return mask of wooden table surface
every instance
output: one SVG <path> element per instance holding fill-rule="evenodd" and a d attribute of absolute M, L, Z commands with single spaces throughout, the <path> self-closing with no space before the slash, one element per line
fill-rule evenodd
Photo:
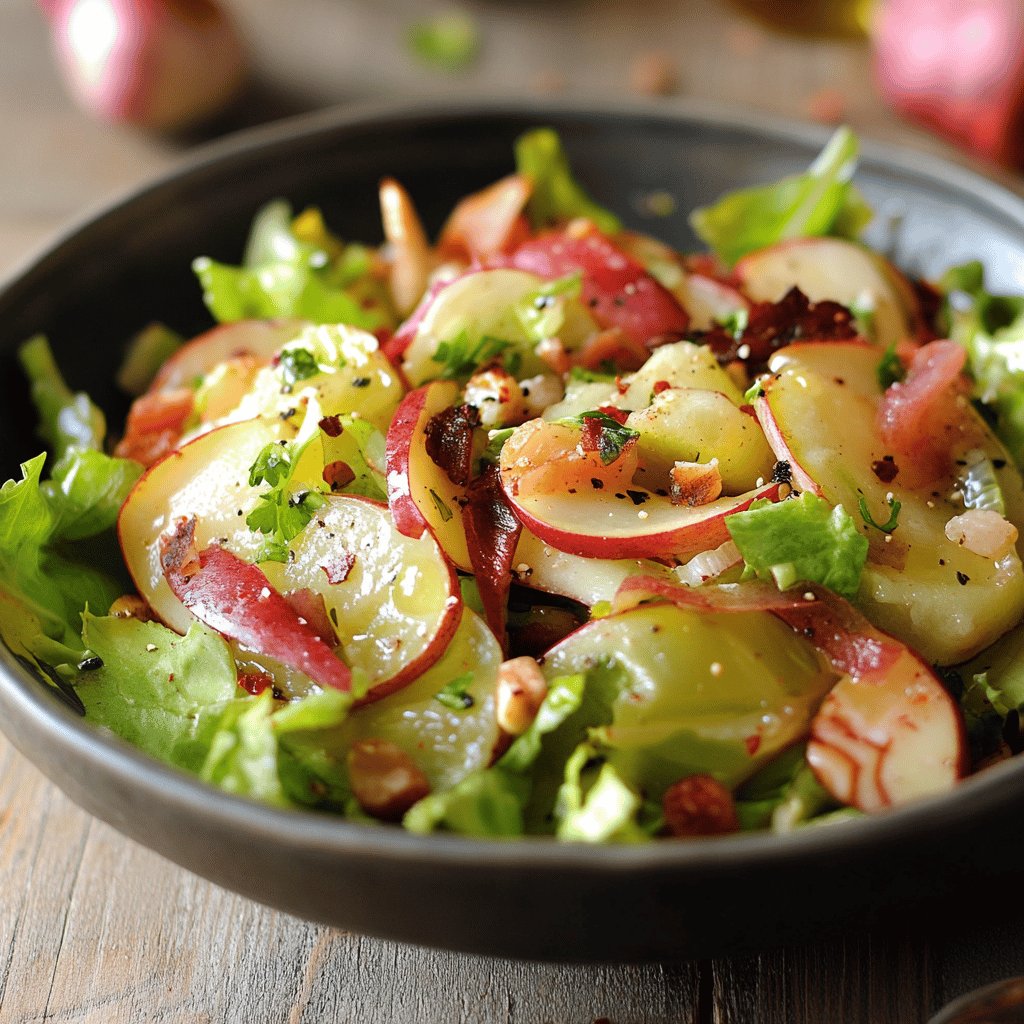
<path fill-rule="evenodd" d="M 951 935 L 857 934 L 737 960 L 640 966 L 556 966 L 486 960 L 388 943 L 309 924 L 235 896 L 181 870 L 81 812 L 0 737 L 0 1022 L 288 1022 L 560 1022 L 771 1024 L 902 1024 L 922 1022 L 944 1002 L 978 985 L 1024 971 L 1024 942 L 1016 938 L 1020 917 L 1000 928 Z M 236 0 L 234 7 L 251 43 L 261 96 L 229 118 L 226 127 L 296 110 L 365 98 L 426 92 L 530 94 L 557 87 L 577 97 L 614 96 L 628 90 L 637 54 L 663 50 L 678 67 L 679 94 L 742 103 L 794 117 L 805 117 L 838 90 L 845 119 L 864 134 L 946 154 L 948 147 L 889 115 L 871 87 L 867 49 L 862 43 L 809 41 L 772 34 L 728 9 L 701 2 L 526 2 L 472 6 L 484 44 L 477 66 L 456 79 L 413 62 L 404 45 L 406 27 L 429 6 L 412 0 Z M 67 219 L 174 164 L 189 144 L 96 124 L 80 113 L 66 96 L 49 55 L 47 32 L 31 0 L 0 0 L 0 275 L 15 267 Z"/>

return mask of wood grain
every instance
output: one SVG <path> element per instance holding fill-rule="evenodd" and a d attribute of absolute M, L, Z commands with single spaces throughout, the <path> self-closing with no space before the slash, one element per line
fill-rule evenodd
<path fill-rule="evenodd" d="M 640 966 L 560 966 L 486 960 L 372 940 L 299 921 L 217 888 L 164 861 L 79 811 L 0 738 L 0 1021 L 18 1024 L 53 1021 L 89 1024 L 280 1022 L 291 1024 L 344 1021 L 439 1024 L 444 1021 L 585 1024 L 603 1019 L 618 1024 L 901 1024 L 922 1021 L 943 1002 L 970 988 L 1024 970 L 1024 945 L 1010 927 L 969 936 L 852 935 L 733 961 Z M 799 40 L 771 34 L 716 4 L 649 0 L 641 9 L 622 1 L 492 4 L 476 8 L 484 42 L 480 63 L 465 76 L 449 79 L 409 60 L 404 37 L 409 22 L 426 8 L 417 1 L 235 0 L 233 7 L 250 41 L 263 99 L 226 117 L 219 128 L 256 121 L 277 112 L 383 95 L 482 92 L 528 95 L 561 82 L 567 95 L 595 99 L 627 90 L 633 62 L 641 52 L 661 51 L 677 63 L 683 94 L 744 104 L 788 116 L 803 117 L 820 89 L 839 90 L 847 119 L 863 133 L 949 154 L 948 147 L 889 116 L 869 85 L 869 57 L 863 44 Z M 49 58 L 47 33 L 34 5 L 19 0 L 0 0 L 0 274 L 14 266 L 67 219 L 172 165 L 188 143 L 102 126 L 82 116 L 67 99 Z"/>

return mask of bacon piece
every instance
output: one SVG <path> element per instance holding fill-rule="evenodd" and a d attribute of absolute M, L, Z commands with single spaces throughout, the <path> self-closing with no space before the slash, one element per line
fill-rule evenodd
<path fill-rule="evenodd" d="M 762 371 L 773 353 L 795 341 L 825 341 L 857 339 L 858 333 L 852 313 L 837 302 L 825 301 L 812 304 L 803 292 L 794 286 L 777 302 L 754 302 L 749 309 L 747 324 L 739 338 L 722 326 L 691 334 L 692 340 L 709 346 L 723 366 L 739 360 L 753 373 Z"/>
<path fill-rule="evenodd" d="M 961 374 L 967 352 L 955 342 L 942 340 L 929 343 L 917 350 L 912 359 L 906 381 L 893 383 L 885 392 L 878 409 L 878 426 L 883 441 L 898 457 L 903 482 L 908 486 L 919 486 L 941 476 L 950 469 L 951 453 L 964 428 L 965 418 L 959 400 L 968 386 Z"/>
<path fill-rule="evenodd" d="M 467 490 L 467 502 L 462 514 L 471 564 L 477 581 L 488 624 L 500 641 L 505 645 L 507 605 L 508 595 L 512 579 L 512 564 L 522 527 L 505 495 L 497 465 L 488 465 L 482 474 L 474 479 Z"/>
<path fill-rule="evenodd" d="M 174 449 L 182 434 L 185 424 L 192 412 L 194 403 L 194 392 L 189 388 L 177 388 L 172 390 L 148 392 L 134 401 L 127 416 L 125 434 L 116 446 L 114 454 L 119 457 L 133 459 L 148 467 Z"/>
<path fill-rule="evenodd" d="M 426 424 L 424 442 L 427 453 L 433 462 L 445 472 L 451 482 L 461 486 L 467 485 L 472 472 L 473 432 L 480 423 L 479 411 L 472 405 L 464 404 L 445 409 L 433 416 Z"/>

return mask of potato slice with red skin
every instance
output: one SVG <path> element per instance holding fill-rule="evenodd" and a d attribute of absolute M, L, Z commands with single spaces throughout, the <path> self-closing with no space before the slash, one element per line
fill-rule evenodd
<path fill-rule="evenodd" d="M 426 426 L 434 416 L 455 404 L 459 397 L 459 385 L 450 381 L 434 381 L 410 392 L 400 404 L 387 433 L 386 456 L 388 501 L 398 532 L 410 537 L 420 537 L 425 531 L 430 533 L 450 560 L 461 570 L 471 573 L 472 567 L 460 508 L 466 499 L 465 487 L 453 483 L 442 469 L 428 455 L 425 442 Z"/>
<path fill-rule="evenodd" d="M 963 511 L 963 504 L 950 498 L 956 482 L 954 460 L 977 448 L 991 459 L 1011 522 L 1021 523 L 1024 493 L 1021 477 L 1003 448 L 966 400 L 954 399 L 959 418 L 949 422 L 947 473 L 922 485 L 914 476 L 914 467 L 882 439 L 877 418 L 884 398 L 877 377 L 879 350 L 852 342 L 815 342 L 790 345 L 773 356 L 754 408 L 777 458 L 789 462 L 794 486 L 825 497 L 831 504 L 843 504 L 871 546 L 857 601 L 872 622 L 910 643 L 934 664 L 958 664 L 993 642 L 1019 620 L 1024 609 L 1024 570 L 1015 552 L 997 560 L 977 555 L 945 537 L 945 523 Z M 877 523 L 884 523 L 890 514 L 889 498 L 901 504 L 896 526 L 888 535 L 868 523 L 859 510 L 860 501 Z"/>
<path fill-rule="evenodd" d="M 837 238 L 804 238 L 787 240 L 749 254 L 736 263 L 735 272 L 746 295 L 755 301 L 777 302 L 792 287 L 797 287 L 813 302 L 831 299 L 848 307 L 867 298 L 872 304 L 877 345 L 884 348 L 913 336 L 917 309 L 908 310 L 904 304 L 912 294 L 903 281 L 897 282 L 887 260 L 860 244 Z"/>
<path fill-rule="evenodd" d="M 680 337 L 689 329 L 689 317 L 676 298 L 637 262 L 596 229 L 592 229 L 580 236 L 568 230 L 545 233 L 523 244 L 509 257 L 509 265 L 538 275 L 549 280 L 577 272 L 582 272 L 582 299 L 596 321 L 604 328 L 617 327 L 634 343 L 641 346 L 653 338 L 665 335 Z"/>
<path fill-rule="evenodd" d="M 825 698 L 811 723 L 807 760 L 820 782 L 839 801 L 869 812 L 948 790 L 967 772 L 967 752 L 962 716 L 956 704 L 930 667 L 906 645 L 872 626 L 861 614 L 838 596 L 815 585 L 800 586 L 796 591 L 779 592 L 768 584 L 748 583 L 724 587 L 685 588 L 657 579 L 634 577 L 622 583 L 614 603 L 616 610 L 627 609 L 649 598 L 671 601 L 678 606 L 710 612 L 768 610 L 819 649 L 842 676 Z"/>
<path fill-rule="evenodd" d="M 363 672 L 372 684 L 362 702 L 374 701 L 405 687 L 433 665 L 444 653 L 461 620 L 463 609 L 458 579 L 432 537 L 409 538 L 398 533 L 386 506 L 370 499 L 351 495 L 331 495 L 289 547 L 295 554 L 286 562 L 266 562 L 261 565 L 272 585 L 285 595 L 298 590 L 320 594 L 348 665 Z"/>
<path fill-rule="evenodd" d="M 251 356 L 268 363 L 282 346 L 299 335 L 306 322 L 299 320 L 282 319 L 278 320 L 245 320 L 219 325 L 188 341 L 165 362 L 155 376 L 149 390 L 167 390 L 190 385 L 197 378 L 205 375 L 221 363 L 239 356 Z"/>
<path fill-rule="evenodd" d="M 442 654 L 461 616 L 462 604 L 454 574 L 431 537 L 406 538 L 395 529 L 385 506 L 362 498 L 330 495 L 309 525 L 288 545 L 295 553 L 290 563 L 260 562 L 269 586 L 285 597 L 297 590 L 322 596 L 348 665 L 366 672 L 373 698 L 405 685 Z M 194 617 L 168 584 L 160 560 L 160 535 L 174 531 L 179 518 L 195 519 L 195 547 L 202 551 L 215 543 L 246 563 L 256 562 L 265 538 L 247 527 L 246 519 L 264 489 L 248 486 L 249 468 L 266 445 L 279 440 L 286 428 L 277 421 L 252 420 L 217 428 L 189 443 L 148 470 L 129 495 L 119 515 L 118 532 L 126 563 L 138 590 L 163 622 L 180 633 L 186 632 Z M 314 440 L 295 469 L 295 480 L 315 487 L 322 462 Z M 284 678 L 282 664 L 265 666 L 287 692 L 300 692 L 309 686 L 307 679 Z"/>
<path fill-rule="evenodd" d="M 521 426 L 503 445 L 500 461 L 502 485 L 518 517 L 539 539 L 560 550 L 585 557 L 619 559 L 680 557 L 715 547 L 729 539 L 724 517 L 747 508 L 757 498 L 777 499 L 780 484 L 771 483 L 735 497 L 722 498 L 699 507 L 674 505 L 670 498 L 632 485 L 632 478 L 638 463 L 629 445 L 617 459 L 605 466 L 598 453 L 583 451 L 579 446 L 580 431 L 562 424 L 533 420 Z"/>
<path fill-rule="evenodd" d="M 195 555 L 190 566 L 181 565 L 182 559 L 174 554 L 184 540 L 183 531 L 191 538 L 196 524 L 192 521 L 182 521 L 175 536 L 161 535 L 162 561 L 166 579 L 173 593 L 196 618 L 245 650 L 272 658 L 304 674 L 318 684 L 348 692 L 351 687 L 351 671 L 324 640 L 288 603 L 270 584 L 258 566 L 244 562 L 226 549 L 214 544 Z"/>

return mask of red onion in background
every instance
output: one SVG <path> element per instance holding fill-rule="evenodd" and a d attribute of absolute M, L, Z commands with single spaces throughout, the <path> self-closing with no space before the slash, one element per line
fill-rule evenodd
<path fill-rule="evenodd" d="M 873 32 L 876 77 L 882 94 L 897 110 L 948 137 L 977 154 L 1013 167 L 1024 166 L 1024 4 L 1017 0 L 881 0 L 876 13 Z"/>
<path fill-rule="evenodd" d="M 224 10 L 211 0 L 39 0 L 50 22 L 58 63 L 74 97 L 90 113 L 104 121 L 164 130 L 179 128 L 216 113 L 238 94 L 246 78 L 246 56 L 240 36 Z"/>

